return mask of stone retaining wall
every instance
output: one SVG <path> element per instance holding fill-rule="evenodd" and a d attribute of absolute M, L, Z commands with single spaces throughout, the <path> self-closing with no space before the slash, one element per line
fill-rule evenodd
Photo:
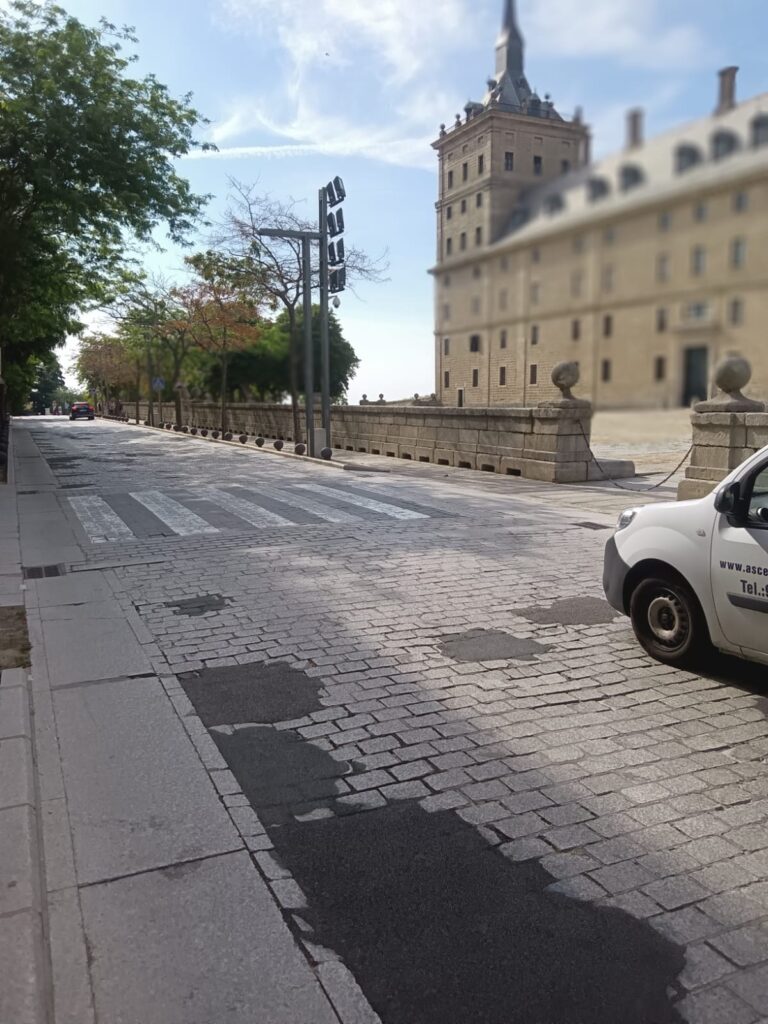
<path fill-rule="evenodd" d="M 591 431 L 591 409 L 586 403 L 564 403 L 531 408 L 521 407 L 481 409 L 396 406 L 335 406 L 332 411 L 332 440 L 334 449 L 523 477 L 530 479 L 563 483 L 602 479 L 590 455 L 587 440 Z M 228 409 L 228 428 L 235 432 L 294 441 L 292 414 L 289 406 L 260 404 L 233 404 Z M 217 404 L 187 400 L 183 404 L 184 421 L 193 427 L 217 429 L 220 423 Z M 632 463 L 613 463 L 610 467 L 618 477 L 634 475 Z M 141 415 L 146 419 L 147 405 L 141 404 Z"/>

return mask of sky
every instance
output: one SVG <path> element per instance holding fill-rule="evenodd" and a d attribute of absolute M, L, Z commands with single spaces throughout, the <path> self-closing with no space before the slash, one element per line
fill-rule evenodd
<path fill-rule="evenodd" d="M 450 123 L 468 99 L 481 99 L 494 65 L 494 47 L 502 17 L 503 0 L 184 0 L 59 0 L 70 13 L 91 24 L 101 17 L 136 28 L 140 71 L 155 73 L 177 96 L 192 91 L 194 104 L 211 122 L 199 135 L 217 145 L 218 154 L 187 157 L 180 166 L 196 191 L 214 196 L 206 215 L 213 224 L 225 214 L 231 179 L 253 185 L 278 200 L 296 200 L 300 212 L 316 216 L 318 188 L 338 173 L 346 183 L 346 239 L 376 257 L 386 253 L 390 268 L 385 283 L 360 285 L 344 295 L 340 312 L 343 329 L 362 362 L 348 395 L 356 403 L 363 393 L 392 400 L 433 391 L 433 287 L 427 271 L 434 261 L 437 160 L 431 146 L 442 122 Z M 527 43 L 526 68 L 530 84 L 542 94 L 549 92 L 564 116 L 582 106 L 593 133 L 597 157 L 622 146 L 626 110 L 637 105 L 646 108 L 648 135 L 712 112 L 716 99 L 716 69 L 729 64 L 740 64 L 739 95 L 743 98 L 768 90 L 764 42 L 768 19 L 767 0 L 548 0 L 518 0 L 518 16 Z M 183 252 L 170 247 L 147 256 L 147 269 L 181 276 Z"/>

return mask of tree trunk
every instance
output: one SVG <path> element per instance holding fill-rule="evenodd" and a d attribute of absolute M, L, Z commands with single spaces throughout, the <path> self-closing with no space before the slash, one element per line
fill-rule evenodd
<path fill-rule="evenodd" d="M 148 346 L 147 351 L 148 387 L 148 421 L 150 426 L 154 426 L 154 413 L 153 390 L 153 384 L 154 378 L 153 371 L 152 356 L 150 348 Z"/>
<path fill-rule="evenodd" d="M 296 326 L 296 312 L 295 307 L 288 307 L 290 349 L 289 366 L 289 380 L 294 432 L 294 442 L 299 443 L 302 439 L 302 433 L 299 402 L 299 349 Z"/>
<path fill-rule="evenodd" d="M 181 428 L 182 424 L 182 409 L 181 394 L 178 386 L 180 381 L 181 371 L 180 361 L 175 358 L 173 369 L 173 379 L 175 411 L 175 418 L 177 427 Z"/>
<path fill-rule="evenodd" d="M 137 373 L 136 380 L 136 393 L 135 416 L 137 426 L 140 422 L 140 413 L 141 371 L 140 364 L 137 362 L 136 373 Z"/>
<path fill-rule="evenodd" d="M 222 351 L 221 364 L 221 398 L 220 407 L 221 429 L 222 435 L 227 431 L 226 416 L 227 388 L 228 378 L 228 353 L 226 349 Z"/>

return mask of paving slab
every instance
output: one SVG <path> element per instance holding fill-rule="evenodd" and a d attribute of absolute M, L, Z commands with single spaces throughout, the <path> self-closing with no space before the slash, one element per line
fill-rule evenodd
<path fill-rule="evenodd" d="M 241 852 L 89 887 L 80 893 L 91 962 L 97 1019 L 125 1024 L 338 1024 L 338 1020 L 306 960 L 301 956 L 278 909 L 246 852 Z"/>
<path fill-rule="evenodd" d="M 79 884 L 84 884 L 242 848 L 242 843 L 157 678 L 95 684 L 55 691 L 54 702 Z"/>
<path fill-rule="evenodd" d="M 0 689 L 0 740 L 18 736 L 30 737 L 29 707 L 26 686 L 7 686 L 3 685 Z"/>
<path fill-rule="evenodd" d="M 98 620 L 72 619 L 72 620 L 42 622 L 43 639 L 52 687 L 87 681 L 140 675 L 152 672 L 152 667 L 128 622 L 118 619 L 102 619 Z"/>
<path fill-rule="evenodd" d="M 47 991 L 40 981 L 42 977 L 42 928 L 39 914 L 27 909 L 19 913 L 0 918 L 0 963 L 2 967 L 2 981 L 0 985 L 0 1023 L 5 1024 L 38 1024 L 47 1019 Z"/>
<path fill-rule="evenodd" d="M 0 809 L 0 862 L 2 874 L 2 884 L 0 888 L 0 916 L 33 907 L 39 894 L 36 874 L 37 864 L 35 855 L 37 838 L 33 809 L 27 806 Z"/>
<path fill-rule="evenodd" d="M 33 768 L 31 744 L 29 739 L 21 737 L 0 740 L 0 808 L 17 806 L 26 804 L 34 807 Z"/>
<path fill-rule="evenodd" d="M 36 600 L 40 608 L 75 605 L 85 603 L 99 603 L 113 599 L 113 594 L 102 573 L 86 571 L 63 576 L 30 581 L 28 585 L 31 597 Z"/>

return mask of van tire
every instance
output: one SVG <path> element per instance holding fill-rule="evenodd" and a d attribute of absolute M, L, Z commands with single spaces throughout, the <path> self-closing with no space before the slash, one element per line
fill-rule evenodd
<path fill-rule="evenodd" d="M 636 636 L 647 653 L 656 660 L 671 666 L 688 669 L 695 669 L 712 649 L 709 633 L 704 615 L 698 600 L 689 586 L 681 580 L 672 578 L 650 577 L 640 582 L 631 595 L 630 606 L 630 616 Z"/>

